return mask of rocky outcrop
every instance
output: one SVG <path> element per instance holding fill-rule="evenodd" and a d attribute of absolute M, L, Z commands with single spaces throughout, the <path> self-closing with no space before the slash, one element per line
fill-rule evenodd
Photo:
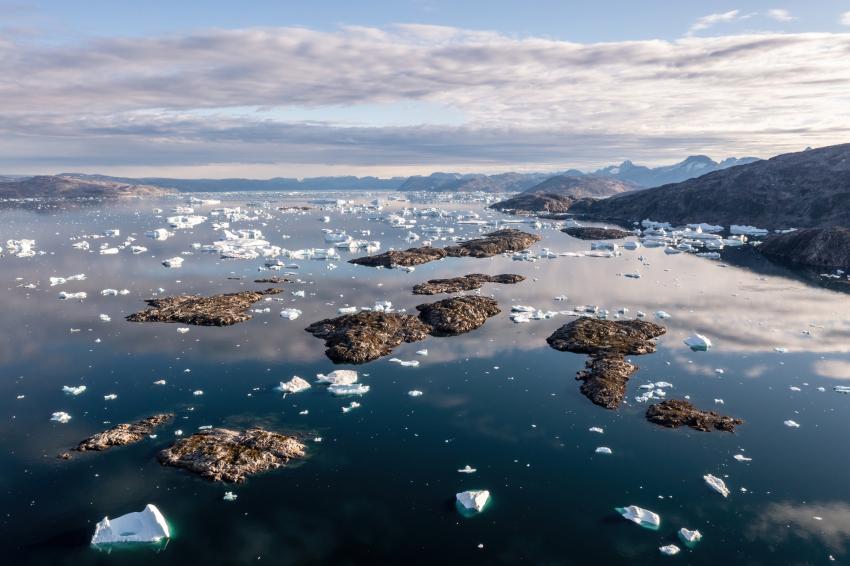
<path fill-rule="evenodd" d="M 661 426 L 672 428 L 687 426 L 695 430 L 707 432 L 714 430 L 733 432 L 736 426 L 744 422 L 740 419 L 721 415 L 715 412 L 698 410 L 693 404 L 685 400 L 671 399 L 649 406 L 646 412 L 646 417 L 648 421 Z"/>
<path fill-rule="evenodd" d="M 494 299 L 476 296 L 464 296 L 416 306 L 420 316 L 376 311 L 363 311 L 313 323 L 304 330 L 324 340 L 327 348 L 325 353 L 334 363 L 362 364 L 390 354 L 394 348 L 405 342 L 410 343 L 422 340 L 429 336 L 452 336 L 466 333 L 483 325 L 487 319 L 500 312 Z"/>
<path fill-rule="evenodd" d="M 850 229 L 842 227 L 829 227 L 798 230 L 789 233 L 770 236 L 760 245 L 755 248 L 768 258 L 798 265 L 817 268 L 841 268 L 845 270 L 850 269 Z"/>
<path fill-rule="evenodd" d="M 570 227 L 560 230 L 573 237 L 583 240 L 602 240 L 621 239 L 634 235 L 630 232 L 613 228 L 591 227 Z"/>
<path fill-rule="evenodd" d="M 199 475 L 208 480 L 228 482 L 243 482 L 249 476 L 282 467 L 292 459 L 305 457 L 306 446 L 293 437 L 257 428 L 240 431 L 217 428 L 199 432 L 177 441 L 170 447 L 160 452 L 157 458 L 162 465 L 182 468 Z"/>
<path fill-rule="evenodd" d="M 623 194 L 600 200 L 583 199 L 573 204 L 569 211 L 586 217 L 628 225 L 646 219 L 669 222 L 675 225 L 704 222 L 721 225 L 744 224 L 770 229 L 801 227 L 850 226 L 850 143 L 783 155 L 770 159 L 732 167 L 683 182 Z"/>
<path fill-rule="evenodd" d="M 183 295 L 171 297 L 149 299 L 145 301 L 151 308 L 127 316 L 126 320 L 133 322 L 165 322 L 204 326 L 225 326 L 247 321 L 253 317 L 246 312 L 252 305 L 266 296 L 281 293 L 281 289 L 272 288 L 262 291 L 248 291 L 210 296 L 192 295 Z"/>
<path fill-rule="evenodd" d="M 88 451 L 104 451 L 116 446 L 122 446 L 136 443 L 150 435 L 155 429 L 172 419 L 174 415 L 170 413 L 165 413 L 152 416 L 133 423 L 126 423 L 117 425 L 105 431 L 96 434 L 80 442 L 73 450 L 81 452 Z"/>
<path fill-rule="evenodd" d="M 426 263 L 447 257 L 466 257 L 485 258 L 504 253 L 524 250 L 541 239 L 539 236 L 514 229 L 503 229 L 483 235 L 482 237 L 469 240 L 460 244 L 441 248 L 423 247 L 404 250 L 392 250 L 376 255 L 350 259 L 349 263 L 374 267 L 410 267 Z"/>
<path fill-rule="evenodd" d="M 543 211 L 553 213 L 563 212 L 567 211 L 575 200 L 581 198 L 602 198 L 636 189 L 635 185 L 617 180 L 592 176 L 581 176 L 559 175 L 550 178 L 509 199 L 493 204 L 490 208 L 507 211 L 520 212 L 538 212 Z"/>
<path fill-rule="evenodd" d="M 525 277 L 515 274 L 485 275 L 486 274 L 470 274 L 465 276 L 446 279 L 434 279 L 413 287 L 413 294 L 420 295 L 432 295 L 444 293 L 455 293 L 480 289 L 484 283 L 514 284 L 525 280 Z"/>
<path fill-rule="evenodd" d="M 561 351 L 587 354 L 591 357 L 586 364 L 586 368 L 578 373 L 576 379 L 582 381 L 581 392 L 594 403 L 609 409 L 617 409 L 625 396 L 627 381 L 639 368 L 625 360 L 625 355 L 641 355 L 654 352 L 656 348 L 654 339 L 666 332 L 665 328 L 647 321 L 637 320 L 612 321 L 585 317 L 577 319 L 561 327 L 548 337 L 547 341 L 552 348 Z"/>
<path fill-rule="evenodd" d="M 404 342 L 410 343 L 426 339 L 431 328 L 414 315 L 373 311 L 362 311 L 357 313 L 319 321 L 307 327 L 306 331 L 325 341 L 327 357 L 336 363 L 362 364 L 390 354 L 394 348 Z"/>
<path fill-rule="evenodd" d="M 533 193 L 523 193 L 502 201 L 490 205 L 490 208 L 508 213 L 536 213 L 540 212 L 553 213 L 562 213 L 567 212 L 576 201 L 577 197 L 544 192 L 537 192 Z"/>
<path fill-rule="evenodd" d="M 453 336 L 463 334 L 478 328 L 484 324 L 487 319 L 501 312 L 495 299 L 477 296 L 462 296 L 442 300 L 434 303 L 419 305 L 415 308 L 419 311 L 419 318 L 430 327 L 429 333 L 434 336 Z"/>
<path fill-rule="evenodd" d="M 115 199 L 125 197 L 151 197 L 167 195 L 176 192 L 169 189 L 142 184 L 113 182 L 108 180 L 90 179 L 83 179 L 68 175 L 53 176 L 49 175 L 44 175 L 4 181 L 0 181 L 0 199 L 10 198 L 14 199 L 39 197 L 44 198 L 79 199 Z"/>
<path fill-rule="evenodd" d="M 285 277 L 275 276 L 270 277 L 255 279 L 253 283 L 264 284 L 281 284 L 290 283 L 294 280 Z"/>

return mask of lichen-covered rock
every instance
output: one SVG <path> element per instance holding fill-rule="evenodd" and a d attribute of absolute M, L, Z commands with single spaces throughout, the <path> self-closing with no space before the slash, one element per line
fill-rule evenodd
<path fill-rule="evenodd" d="M 671 399 L 649 406 L 646 412 L 646 419 L 655 424 L 671 428 L 677 428 L 683 426 L 687 426 L 696 430 L 708 432 L 714 430 L 733 432 L 736 426 L 742 424 L 743 420 L 719 414 L 715 412 L 697 409 L 693 404 L 685 400 Z"/>
<path fill-rule="evenodd" d="M 570 227 L 560 230 L 563 232 L 578 239 L 587 240 L 599 240 L 622 239 L 634 235 L 630 232 L 612 228 L 590 227 Z"/>
<path fill-rule="evenodd" d="M 442 300 L 434 303 L 418 305 L 419 318 L 430 327 L 430 334 L 437 336 L 453 336 L 466 333 L 483 325 L 487 319 L 501 312 L 495 300 L 487 297 L 473 296 L 462 296 Z"/>
<path fill-rule="evenodd" d="M 557 350 L 591 355 L 591 359 L 586 362 L 586 368 L 577 374 L 577 379 L 582 381 L 581 392 L 594 403 L 609 409 L 617 409 L 625 396 L 626 386 L 629 379 L 639 368 L 626 361 L 624 355 L 640 355 L 655 352 L 656 345 L 653 339 L 665 333 L 666 328 L 650 322 L 639 320 L 611 321 L 585 317 L 577 319 L 561 327 L 547 338 L 548 345 Z"/>
<path fill-rule="evenodd" d="M 253 283 L 264 284 L 262 283 L 269 284 L 281 284 L 290 283 L 294 280 L 284 277 L 276 276 L 272 276 L 270 277 L 255 279 Z"/>
<path fill-rule="evenodd" d="M 472 239 L 459 244 L 442 248 L 423 247 L 404 250 L 393 250 L 372 256 L 366 256 L 349 260 L 350 263 L 374 267 L 393 267 L 397 266 L 408 267 L 422 264 L 447 257 L 466 257 L 485 258 L 504 253 L 524 250 L 541 239 L 539 236 L 514 229 L 504 229 L 485 234 L 479 238 Z"/>
<path fill-rule="evenodd" d="M 639 368 L 635 365 L 625 361 L 624 357 L 617 355 L 612 355 L 605 357 L 592 357 L 586 363 L 586 369 L 578 372 L 576 379 L 583 382 L 580 388 L 581 393 L 591 400 L 595 404 L 610 409 L 615 409 L 619 407 L 625 396 L 627 383 L 630 378 Z"/>
<path fill-rule="evenodd" d="M 413 287 L 413 294 L 420 295 L 432 295 L 444 293 L 454 293 L 479 289 L 486 283 L 514 284 L 525 280 L 525 277 L 515 274 L 485 275 L 484 274 L 470 274 L 465 276 L 446 279 L 434 279 Z"/>
<path fill-rule="evenodd" d="M 365 256 L 349 260 L 349 263 L 373 267 L 381 267 L 390 268 L 398 266 L 405 267 L 409 267 L 419 265 L 444 258 L 447 255 L 445 250 L 441 248 L 423 247 L 418 248 L 410 248 L 406 250 L 392 250 L 379 254 L 371 256 Z"/>
<path fill-rule="evenodd" d="M 161 322 L 178 323 L 203 326 L 225 326 L 243 322 L 252 318 L 247 312 L 250 307 L 265 296 L 280 293 L 281 289 L 271 288 L 263 291 L 247 291 L 210 296 L 188 295 L 149 299 L 145 301 L 151 308 L 127 316 L 126 320 L 133 322 Z"/>
<path fill-rule="evenodd" d="M 850 229 L 842 227 L 827 227 L 798 230 L 784 234 L 772 235 L 755 248 L 769 258 L 802 266 L 817 268 L 841 268 L 845 270 L 850 269 Z"/>
<path fill-rule="evenodd" d="M 427 337 L 431 329 L 416 316 L 397 313 L 389 313 L 374 311 L 362 311 L 357 313 L 319 321 L 310 325 L 306 330 L 318 338 L 324 339 L 327 347 L 326 354 L 335 363 L 362 364 L 389 354 L 396 347 L 404 342 L 414 342 L 422 340 Z"/>
<path fill-rule="evenodd" d="M 174 415 L 170 413 L 165 413 L 152 416 L 133 423 L 122 423 L 102 432 L 96 434 L 82 441 L 72 450 L 81 451 L 103 451 L 115 446 L 123 446 L 138 442 L 152 433 L 154 429 L 172 419 Z"/>
<path fill-rule="evenodd" d="M 659 325 L 644 320 L 620 320 L 616 321 L 582 317 L 562 326 L 546 339 L 549 345 L 556 350 L 595 355 L 615 354 L 626 355 L 640 355 L 655 352 L 656 345 L 653 339 L 664 334 L 667 330 Z"/>
<path fill-rule="evenodd" d="M 160 452 L 158 458 L 161 464 L 185 469 L 213 481 L 242 482 L 249 476 L 282 467 L 291 459 L 305 457 L 306 446 L 293 437 L 257 428 L 239 431 L 217 428 L 198 432 L 188 437 L 178 440 L 170 447 Z"/>

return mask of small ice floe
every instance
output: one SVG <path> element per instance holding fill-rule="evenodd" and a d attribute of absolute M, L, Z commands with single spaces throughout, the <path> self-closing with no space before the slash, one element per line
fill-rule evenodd
<path fill-rule="evenodd" d="M 418 397 L 423 395 L 423 392 L 420 390 L 412 390 L 407 393 L 410 397 Z"/>
<path fill-rule="evenodd" d="M 789 390 L 797 392 L 800 392 L 801 390 L 801 388 L 797 386 L 791 386 L 790 385 Z"/>
<path fill-rule="evenodd" d="M 680 538 L 686 545 L 690 545 L 694 544 L 702 539 L 702 533 L 698 530 L 690 530 L 684 527 L 678 530 L 678 535 Z"/>
<path fill-rule="evenodd" d="M 659 551 L 663 554 L 669 556 L 674 556 L 680 552 L 680 548 L 673 544 L 663 546 L 659 547 Z"/>
<path fill-rule="evenodd" d="M 705 351 L 709 350 L 712 346 L 711 340 L 707 337 L 698 333 L 685 339 L 684 342 L 692 351 Z"/>
<path fill-rule="evenodd" d="M 106 517 L 96 524 L 94 535 L 91 540 L 91 545 L 102 545 L 126 543 L 154 543 L 171 537 L 168 525 L 164 517 L 155 505 L 149 504 L 140 512 L 134 512 L 112 519 Z"/>
<path fill-rule="evenodd" d="M 203 390 L 196 390 L 192 392 L 193 396 L 203 396 L 204 394 Z"/>
<path fill-rule="evenodd" d="M 238 496 L 234 493 L 230 491 L 226 491 L 223 497 L 223 500 L 229 502 L 233 502 L 237 500 Z"/>
<path fill-rule="evenodd" d="M 181 334 L 185 334 L 189 332 L 190 330 L 190 328 L 186 327 L 178 327 L 176 330 L 177 332 Z"/>
<path fill-rule="evenodd" d="M 388 362 L 396 363 L 403 367 L 418 367 L 421 363 L 417 360 L 412 360 L 408 361 L 402 360 L 398 358 L 391 358 Z"/>
<path fill-rule="evenodd" d="M 787 353 L 788 351 L 789 350 L 785 347 L 775 347 L 774 350 L 775 351 L 779 353 Z"/>
<path fill-rule="evenodd" d="M 703 476 L 703 478 L 708 486 L 719 493 L 725 498 L 730 494 L 730 491 L 723 480 L 711 474 L 707 474 Z"/>
<path fill-rule="evenodd" d="M 154 382 L 153 381 L 154 385 L 166 385 L 166 380 L 162 379 L 161 379 Z"/>
<path fill-rule="evenodd" d="M 656 318 L 661 319 L 666 319 L 671 318 L 672 315 L 671 315 L 665 311 L 661 310 L 660 310 L 655 313 Z"/>
<path fill-rule="evenodd" d="M 295 291 L 293 291 L 292 290 L 291 295 L 295 297 L 300 297 L 302 298 L 306 296 L 306 292 L 303 290 L 299 290 Z"/>
<path fill-rule="evenodd" d="M 458 508 L 461 512 L 467 512 L 480 513 L 488 502 L 490 498 L 490 492 L 487 490 L 469 490 L 455 494 Z"/>
<path fill-rule="evenodd" d="M 358 408 L 362 405 L 361 404 L 355 401 L 353 401 L 347 406 L 342 407 L 342 411 L 343 413 L 347 413 L 354 409 Z"/>
<path fill-rule="evenodd" d="M 104 395 L 104 400 L 110 401 L 108 400 L 113 400 L 117 399 L 118 395 L 113 393 L 111 394 Z"/>
<path fill-rule="evenodd" d="M 116 247 L 107 247 L 99 250 L 99 254 L 102 255 L 116 255 L 119 253 L 119 249 Z"/>
<path fill-rule="evenodd" d="M 466 465 L 464 467 L 457 470 L 458 473 L 471 474 L 476 472 L 478 470 L 475 468 L 470 467 L 472 466 Z"/>
<path fill-rule="evenodd" d="M 161 261 L 162 265 L 168 268 L 178 268 L 182 266 L 184 259 L 180 257 L 174 257 Z"/>
<path fill-rule="evenodd" d="M 631 505 L 623 508 L 616 508 L 617 512 L 621 514 L 625 518 L 640 526 L 654 530 L 657 530 L 660 525 L 661 519 L 659 515 L 653 512 L 635 505 Z"/>
<path fill-rule="evenodd" d="M 105 314 L 101 314 L 100 313 L 99 318 L 102 322 L 109 322 L 111 321 L 111 317 L 109 315 Z"/>
<path fill-rule="evenodd" d="M 305 390 L 311 388 L 311 384 L 304 379 L 298 376 L 293 376 L 293 378 L 286 382 L 281 382 L 277 390 L 287 393 L 297 393 Z"/>
<path fill-rule="evenodd" d="M 328 387 L 328 391 L 332 394 L 336 396 L 363 395 L 369 392 L 370 386 L 357 383 L 352 384 L 332 384 Z"/>
<path fill-rule="evenodd" d="M 719 398 L 715 398 L 714 401 L 715 404 L 725 404 L 725 402 L 723 399 Z"/>
<path fill-rule="evenodd" d="M 348 307 L 341 307 L 337 309 L 338 314 L 342 315 L 349 314 L 354 314 L 358 312 L 359 308 L 355 306 L 352 306 Z"/>
<path fill-rule="evenodd" d="M 71 293 L 63 291 L 59 293 L 59 299 L 64 300 L 81 300 L 86 299 L 88 293 L 84 292 L 71 292 Z"/>
<path fill-rule="evenodd" d="M 752 458 L 748 457 L 743 454 L 735 454 L 733 457 L 736 461 L 741 462 L 747 462 L 752 461 Z"/>
<path fill-rule="evenodd" d="M 613 452 L 611 448 L 603 446 L 602 446 L 595 448 L 595 453 L 598 454 L 605 454 L 609 455 L 614 453 Z"/>
<path fill-rule="evenodd" d="M 86 275 L 81 273 L 64 277 L 50 277 L 49 280 L 51 287 L 64 284 L 69 281 L 79 281 L 86 280 Z"/>
<path fill-rule="evenodd" d="M 335 370 L 326 375 L 324 374 L 317 374 L 317 381 L 323 383 L 327 383 L 341 385 L 349 385 L 358 382 L 358 372 L 354 370 Z"/>
<path fill-rule="evenodd" d="M 788 419 L 790 420 L 785 420 L 783 424 L 787 427 L 792 428 L 799 428 L 800 424 L 793 420 Z"/>
<path fill-rule="evenodd" d="M 71 415 L 63 411 L 53 412 L 50 420 L 64 424 L 68 423 L 72 419 Z"/>
<path fill-rule="evenodd" d="M 428 356 L 428 349 L 423 349 L 416 351 L 416 354 L 422 356 Z"/>
<path fill-rule="evenodd" d="M 839 393 L 850 394 L 850 386 L 843 386 L 837 385 L 839 386 L 834 386 L 834 391 Z"/>
<path fill-rule="evenodd" d="M 86 391 L 87 387 L 85 385 L 73 386 L 69 386 L 65 385 L 67 386 L 63 386 L 62 391 L 68 395 L 77 396 L 81 394 Z"/>
<path fill-rule="evenodd" d="M 593 426 L 595 427 L 591 427 L 588 429 L 590 433 L 591 432 L 602 434 L 604 433 L 604 429 L 599 427 L 597 427 Z"/>
<path fill-rule="evenodd" d="M 292 308 L 287 308 L 280 311 L 280 317 L 290 320 L 294 320 L 300 317 L 302 313 L 302 311 L 298 309 Z"/>

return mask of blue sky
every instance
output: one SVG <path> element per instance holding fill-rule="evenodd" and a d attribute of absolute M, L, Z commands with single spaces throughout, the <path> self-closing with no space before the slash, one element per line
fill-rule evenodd
<path fill-rule="evenodd" d="M 489 171 L 588 168 L 626 159 L 655 164 L 675 161 L 692 153 L 761 156 L 850 140 L 850 1 L 718 2 L 537 1 L 257 2 L 67 1 L 0 2 L 0 172 L 27 173 L 81 170 L 122 174 L 196 176 L 295 176 L 354 173 L 385 176 L 442 170 Z"/>

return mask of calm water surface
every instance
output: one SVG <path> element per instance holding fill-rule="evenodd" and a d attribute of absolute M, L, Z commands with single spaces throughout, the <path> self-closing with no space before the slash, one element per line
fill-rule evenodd
<path fill-rule="evenodd" d="M 180 335 L 173 324 L 132 324 L 122 320 L 161 287 L 166 294 L 226 292 L 263 287 L 252 283 L 263 260 L 221 260 L 215 255 L 193 252 L 180 269 L 165 269 L 159 261 L 219 238 L 209 222 L 160 243 L 143 237 L 145 231 L 166 226 L 164 218 L 180 200 L 172 199 L 47 212 L 0 210 L 0 239 L 31 237 L 46 254 L 31 258 L 0 257 L 0 485 L 3 539 L 9 564 L 232 564 L 256 561 L 284 564 L 480 563 L 485 564 L 821 564 L 846 562 L 850 530 L 850 452 L 847 448 L 850 397 L 832 391 L 850 377 L 850 302 L 845 294 L 809 286 L 779 268 L 753 270 L 654 249 L 628 252 L 614 259 L 564 257 L 537 261 L 451 259 L 418 267 L 414 273 L 354 266 L 343 261 L 361 254 L 344 252 L 334 271 L 324 261 L 298 260 L 297 280 L 266 313 L 227 329 L 194 327 Z M 487 285 L 481 293 L 495 297 L 504 311 L 470 334 L 403 345 L 393 355 L 422 362 L 418 368 L 400 367 L 384 358 L 356 368 L 371 389 L 356 411 L 341 413 L 350 400 L 331 397 L 321 386 L 286 398 L 272 388 L 296 374 L 309 379 L 336 368 L 324 355 L 323 343 L 302 330 L 311 322 L 335 315 L 338 307 L 388 300 L 402 310 L 442 297 L 413 297 L 410 286 L 428 279 L 474 273 L 521 273 L 529 279 L 514 286 Z M 574 377 L 586 358 L 549 349 L 544 339 L 570 317 L 514 325 L 507 316 L 512 303 L 559 311 L 582 303 L 651 314 L 662 309 L 672 314 L 657 353 L 634 358 L 641 369 L 629 383 L 629 402 L 616 412 L 596 407 L 581 395 Z M 189 434 L 204 425 L 239 427 L 256 425 L 309 438 L 307 460 L 236 486 L 214 484 L 157 463 L 156 453 L 171 443 L 178 428 Z M 301 216 L 279 214 L 274 206 L 303 202 L 276 196 L 269 220 L 234 223 L 234 228 L 259 227 L 272 243 L 288 248 L 325 247 L 321 228 L 368 229 L 385 249 L 405 246 L 406 230 L 368 219 L 368 215 L 315 210 Z M 671 394 L 746 420 L 735 434 L 661 429 L 644 421 L 645 406 L 634 401 L 640 384 L 661 380 L 675 384 Z M 87 546 L 97 520 L 141 509 L 154 502 L 168 519 L 174 536 L 165 549 L 100 552 Z M 178 418 L 138 445 L 61 460 L 55 456 L 96 431 L 163 411 L 174 411 Z M 149 253 L 106 256 L 72 249 L 69 238 L 113 228 L 136 237 Z M 488 488 L 493 500 L 479 517 L 462 518 L 452 504 L 456 491 Z M 650 532 L 620 518 L 613 509 L 633 503 L 661 514 L 661 529 Z M 704 541 L 674 558 L 661 556 L 657 547 L 676 542 L 679 527 L 701 530 Z M 538 231 L 545 240 L 534 247 L 577 252 L 590 246 L 549 227 Z M 715 344 L 709 352 L 692 353 L 681 341 L 694 332 L 706 333 Z M 726 500 L 703 483 L 706 472 L 723 477 L 733 492 Z M 48 277 L 86 273 L 88 279 L 50 288 Z M 84 302 L 57 300 L 59 290 L 88 292 Z M 304 311 L 295 322 L 277 316 L 284 305 Z M 61 386 L 83 384 L 88 390 L 75 398 L 63 394 Z M 51 413 L 62 410 L 73 415 L 68 425 L 50 422 Z M 490 214 L 473 203 L 442 207 Z M 130 289 L 127 296 L 102 297 L 104 288 Z M 248 194 L 223 204 L 242 205 L 257 196 Z M 594 455 L 596 446 L 611 446 L 614 455 Z M 468 463 L 479 471 L 468 476 L 455 471 Z M 238 493 L 236 503 L 221 500 L 228 488 Z M 478 227 L 457 227 L 457 234 L 473 235 Z M 420 219 L 418 224 L 450 226 L 449 222 Z M 753 459 L 745 464 L 731 458 L 739 452 Z M 782 425 L 789 418 L 801 424 L 796 430 Z M 640 271 L 637 281 L 621 274 Z"/>

